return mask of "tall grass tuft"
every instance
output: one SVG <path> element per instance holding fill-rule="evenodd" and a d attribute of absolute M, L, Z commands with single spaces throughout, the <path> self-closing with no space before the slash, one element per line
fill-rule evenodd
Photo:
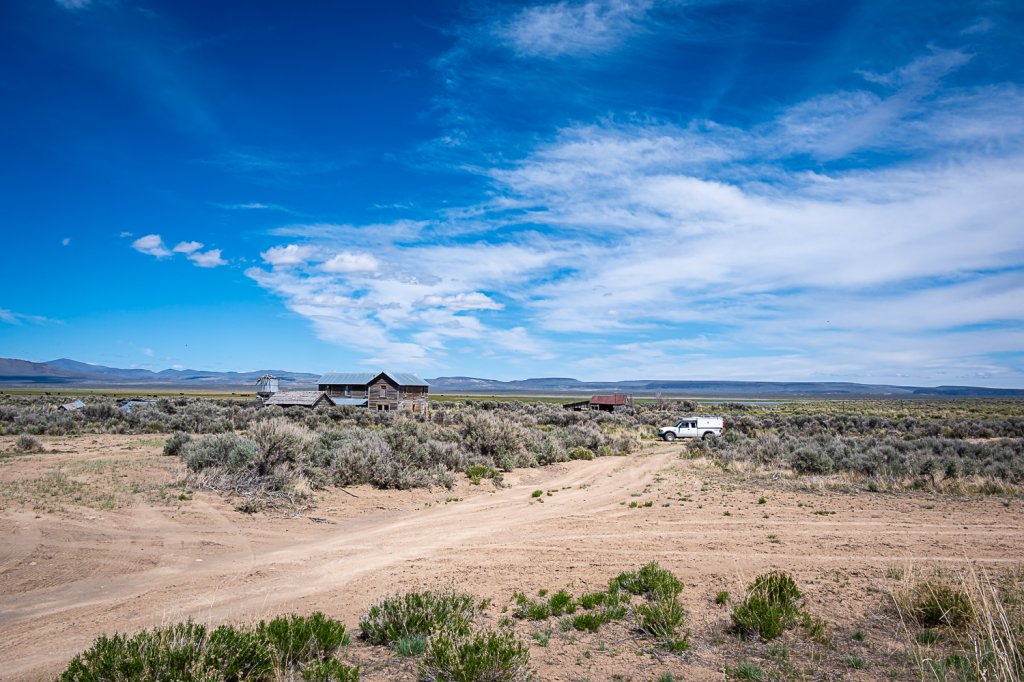
<path fill-rule="evenodd" d="M 783 572 L 771 572 L 757 577 L 748 587 L 745 599 L 734 606 L 731 617 L 736 630 L 744 637 L 755 635 L 765 640 L 775 639 L 795 623 L 801 609 L 800 600 L 802 595 L 793 578 Z"/>
<path fill-rule="evenodd" d="M 510 631 L 481 631 L 468 636 L 444 630 L 432 637 L 419 668 L 421 679 L 430 682 L 526 682 L 532 678 L 529 666 L 529 647 Z"/>
<path fill-rule="evenodd" d="M 442 628 L 454 635 L 467 635 L 470 631 L 472 622 L 476 614 L 475 600 L 472 596 L 450 589 L 437 591 L 412 592 L 383 598 L 371 607 L 360 621 L 361 638 L 373 644 L 392 645 L 418 637 L 427 638 Z"/>
<path fill-rule="evenodd" d="M 891 597 L 906 630 L 908 642 L 922 679 L 938 681 L 949 679 L 992 680 L 1018 682 L 1024 678 L 1024 571 L 1016 569 L 999 576 L 971 568 L 952 574 L 945 572 L 927 576 L 916 570 L 905 570 L 900 584 L 892 590 Z M 916 631 L 920 627 L 936 628 L 930 630 Z M 937 633 L 927 637 L 922 633 Z"/>

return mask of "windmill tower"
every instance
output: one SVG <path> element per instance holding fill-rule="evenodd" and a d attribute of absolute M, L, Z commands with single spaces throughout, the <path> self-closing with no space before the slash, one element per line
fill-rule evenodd
<path fill-rule="evenodd" d="M 256 393 L 264 401 L 279 390 L 279 381 L 277 377 L 268 374 L 260 377 L 256 383 L 257 389 Z"/>

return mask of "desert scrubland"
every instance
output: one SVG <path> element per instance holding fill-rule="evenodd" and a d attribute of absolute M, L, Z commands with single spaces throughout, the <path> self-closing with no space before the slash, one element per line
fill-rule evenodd
<path fill-rule="evenodd" d="M 827 679 L 1019 679 L 1024 625 L 1024 402 L 1007 400 L 791 402 L 773 405 L 650 403 L 624 414 L 577 413 L 539 402 L 435 402 L 427 420 L 340 407 L 321 411 L 262 409 L 241 401 L 166 397 L 126 414 L 110 399 L 91 397 L 79 412 L 54 412 L 47 397 L 0 396 L 0 680 L 104 679 L 100 665 L 171 666 L 155 652 L 174 650 L 197 679 L 536 679 L 540 680 Z M 726 435 L 712 442 L 659 442 L 655 429 L 691 412 L 726 415 Z"/>

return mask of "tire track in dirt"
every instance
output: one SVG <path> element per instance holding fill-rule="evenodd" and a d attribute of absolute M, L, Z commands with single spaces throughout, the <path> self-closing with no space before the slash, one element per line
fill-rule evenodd
<path fill-rule="evenodd" d="M 616 572 L 656 558 L 691 584 L 723 584 L 766 567 L 784 567 L 809 577 L 828 571 L 853 570 L 867 576 L 892 564 L 981 561 L 995 565 L 1016 562 L 1022 542 L 1020 513 L 994 518 L 983 501 L 953 501 L 944 506 L 949 518 L 936 518 L 940 512 L 906 512 L 922 505 L 907 498 L 838 496 L 772 490 L 772 518 L 761 519 L 761 509 L 709 490 L 703 503 L 629 510 L 624 504 L 643 489 L 644 498 L 667 502 L 696 491 L 712 473 L 692 469 L 679 459 L 679 446 L 657 446 L 626 458 L 605 458 L 510 473 L 503 489 L 462 485 L 462 501 L 411 508 L 408 494 L 386 492 L 387 509 L 364 505 L 361 512 L 317 525 L 302 519 L 254 518 L 234 513 L 222 500 L 208 495 L 176 509 L 141 507 L 68 543 L 70 547 L 106 547 L 107 558 L 87 558 L 103 570 L 83 566 L 79 576 L 56 570 L 64 581 L 30 590 L 0 593 L 0 667 L 5 679 L 31 679 L 55 671 L 102 632 L 131 631 L 192 617 L 202 622 L 247 621 L 286 611 L 323 610 L 352 624 L 369 603 L 386 593 L 449 581 L 483 596 L 509 595 L 511 590 L 574 584 L 599 586 Z M 808 517 L 807 497 L 840 509 L 839 516 Z M 724 504 L 732 504 L 736 516 L 723 516 Z M 769 533 L 781 536 L 782 544 L 768 544 Z M 158 565 L 139 560 L 159 553 Z M 537 489 L 546 491 L 539 501 L 530 496 Z M 116 570 L 119 561 L 131 570 Z M 977 522 L 966 522 L 969 510 Z"/>
<path fill-rule="evenodd" d="M 172 559 L 155 568 L 148 568 L 112 581 L 106 576 L 75 579 L 62 574 L 63 584 L 5 597 L 0 625 L 0 661 L 11 662 L 12 651 L 19 652 L 19 660 L 7 669 L 13 674 L 34 669 L 45 661 L 64 660 L 88 645 L 98 633 L 136 629 L 162 622 L 164 616 L 138 615 L 135 602 L 172 604 L 169 610 L 181 618 L 189 616 L 212 621 L 228 620 L 256 611 L 264 613 L 328 590 L 336 591 L 367 574 L 445 553 L 479 540 L 507 533 L 513 527 L 530 526 L 563 516 L 584 514 L 595 506 L 608 506 L 621 494 L 620 485 L 635 485 L 663 463 L 664 456 L 644 456 L 631 459 L 603 458 L 565 468 L 530 471 L 516 484 L 450 505 L 406 512 L 389 512 L 331 528 L 316 539 L 285 537 L 259 551 L 258 563 L 267 570 L 252 578 L 257 556 L 247 539 L 232 550 L 197 562 Z M 229 533 L 238 526 L 213 506 L 202 501 L 189 511 L 216 530 Z M 52 639 L 53 620 L 83 625 L 81 635 L 63 638 L 58 650 L 36 651 L 38 642 Z M 143 512 L 172 545 L 184 529 L 151 511 Z M 560 491 L 542 503 L 531 503 L 530 491 L 538 487 Z M 119 545 L 126 546 L 123 536 L 116 538 Z"/>

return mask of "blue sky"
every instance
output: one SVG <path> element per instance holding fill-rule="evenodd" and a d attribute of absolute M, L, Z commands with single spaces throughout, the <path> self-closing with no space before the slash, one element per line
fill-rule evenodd
<path fill-rule="evenodd" d="M 382 367 L 439 376 L 811 380 L 1024 387 L 1024 13 L 1020 2 L 667 2 L 620 0 L 528 4 L 493 2 L 381 3 L 10 0 L 0 5 L 0 203 L 5 282 L 0 291 L 0 355 L 41 361 L 63 356 L 114 366 L 321 371 Z"/>

